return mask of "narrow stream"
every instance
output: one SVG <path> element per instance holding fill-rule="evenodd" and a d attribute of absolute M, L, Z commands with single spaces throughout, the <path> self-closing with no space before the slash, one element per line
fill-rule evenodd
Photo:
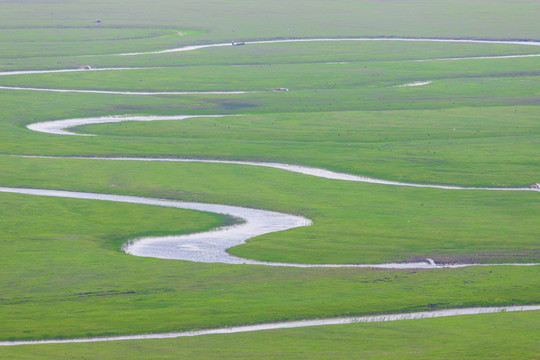
<path fill-rule="evenodd" d="M 294 43 L 309 42 L 332 42 L 355 41 L 362 41 L 366 42 L 373 41 L 388 41 L 411 42 L 424 42 L 447 43 L 462 43 L 485 44 L 502 44 L 515 45 L 540 46 L 540 42 L 534 41 L 489 40 L 461 39 L 426 38 L 403 38 L 395 37 L 393 38 L 325 38 L 303 39 L 264 40 L 260 41 L 247 41 L 242 44 L 246 45 L 255 44 Z M 232 43 L 218 43 L 216 44 L 196 45 L 146 52 L 138 52 L 115 54 L 115 56 L 128 56 L 147 55 L 191 51 L 208 48 L 219 47 L 232 46 Z"/>
<path fill-rule="evenodd" d="M 164 162 L 201 163 L 235 164 L 237 165 L 256 166 L 280 169 L 286 171 L 312 176 L 329 179 L 358 182 L 370 183 L 386 185 L 441 189 L 446 190 L 479 190 L 502 191 L 540 191 L 540 185 L 536 184 L 526 187 L 468 187 L 445 185 L 429 184 L 409 183 L 373 178 L 350 174 L 336 172 L 320 168 L 310 167 L 298 165 L 279 163 L 226 160 L 196 159 L 164 158 L 156 158 L 146 157 L 142 158 L 132 157 L 91 157 L 77 156 L 73 157 L 51 156 L 17 155 L 10 155 L 15 157 L 32 158 L 65 159 L 99 160 L 116 161 Z M 55 129 L 56 133 L 63 130 Z"/>
<path fill-rule="evenodd" d="M 0 192 L 42 196 L 119 202 L 196 210 L 228 215 L 243 220 L 243 223 L 206 232 L 185 235 L 135 239 L 125 246 L 126 253 L 139 256 L 200 262 L 299 267 L 371 267 L 401 269 L 418 268 L 435 269 L 441 267 L 429 258 L 425 262 L 382 264 L 300 264 L 263 262 L 235 257 L 227 253 L 228 248 L 242 244 L 248 239 L 260 235 L 311 225 L 311 220 L 298 216 L 263 210 L 216 204 L 208 204 L 129 196 L 56 190 L 0 187 Z M 172 338 L 181 337 L 313 326 L 417 319 L 502 312 L 540 310 L 540 305 L 453 309 L 421 312 L 282 322 L 182 332 L 73 339 L 30 341 L 2 341 L 0 346 L 84 342 Z M 241 161 L 182 159 L 76 157 L 82 159 L 121 161 L 154 161 L 219 163 L 268 167 L 330 179 L 373 183 L 387 185 L 421 187 L 449 190 L 492 190 L 515 191 L 538 191 L 539 187 L 521 188 L 472 188 L 453 186 L 405 183 L 334 172 L 329 170 L 288 164 Z M 195 117 L 221 117 L 226 115 L 203 115 L 146 116 L 126 115 L 57 120 L 27 125 L 29 129 L 50 134 L 93 136 L 89 134 L 76 134 L 65 129 L 76 126 L 127 121 L 147 121 L 180 120 Z M 255 44 L 341 41 L 387 41 L 502 44 L 540 46 L 540 41 L 500 41 L 496 40 L 385 38 L 336 38 L 256 41 L 244 42 L 248 45 Z M 5 90 L 17 90 L 134 95 L 236 94 L 247 93 L 242 91 L 220 92 L 189 92 L 183 91 L 153 92 L 80 90 L 12 87 L 0 86 Z M 72 72 L 133 70 L 156 68 L 127 68 L 35 70 L 0 72 L 0 76 Z M 157 51 L 116 54 L 116 56 L 134 56 L 198 50 L 206 48 L 231 46 L 231 43 L 188 46 Z M 540 54 L 528 54 L 413 60 L 424 61 L 477 59 L 498 59 L 540 56 Z M 502 265 L 529 266 L 540 264 L 454 264 L 443 267 L 485 266 Z M 428 85 L 428 80 L 400 85 L 404 87 Z M 43 156 L 43 158 L 61 158 Z"/>
<path fill-rule="evenodd" d="M 243 220 L 244 223 L 205 232 L 182 235 L 155 237 L 148 237 L 131 240 L 123 249 L 126 253 L 137 256 L 190 261 L 196 262 L 280 266 L 304 268 L 315 267 L 344 267 L 402 269 L 414 269 L 419 268 L 430 269 L 441 268 L 433 260 L 427 259 L 422 262 L 412 262 L 373 264 L 308 264 L 267 262 L 240 258 L 228 254 L 226 249 L 243 244 L 247 239 L 265 234 L 311 225 L 311 220 L 302 217 L 270 211 L 226 205 L 188 202 L 131 196 L 80 192 L 58 190 L 0 187 L 0 192 L 42 196 L 108 201 L 168 207 L 202 211 L 228 215 Z M 540 265 L 535 263 L 503 263 L 501 264 L 448 264 L 443 267 L 492 266 L 529 266 Z"/>
<path fill-rule="evenodd" d="M 125 335 L 105 337 L 97 337 L 66 339 L 37 340 L 15 341 L 0 341 L 0 346 L 34 345 L 45 344 L 78 343 L 130 340 L 165 339 L 184 337 L 188 337 L 217 334 L 229 334 L 267 330 L 286 329 L 327 325 L 338 325 L 373 322 L 384 322 L 435 318 L 455 316 L 472 315 L 507 312 L 540 310 L 540 305 L 528 305 L 526 306 L 485 307 L 452 309 L 407 313 L 333 318 L 308 320 L 278 322 L 221 328 L 207 329 L 192 331 L 148 334 L 132 335 Z"/>

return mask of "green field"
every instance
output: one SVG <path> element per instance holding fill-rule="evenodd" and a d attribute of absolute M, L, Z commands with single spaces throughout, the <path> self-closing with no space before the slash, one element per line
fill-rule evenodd
<path fill-rule="evenodd" d="M 7 357 L 21 359 L 48 359 L 60 356 L 67 358 L 83 358 L 146 359 L 150 353 L 154 359 L 176 359 L 180 357 L 212 359 L 234 358 L 239 359 L 263 358 L 268 359 L 333 359 L 337 358 L 350 359 L 415 359 L 419 358 L 440 359 L 456 358 L 463 359 L 484 359 L 488 357 L 494 359 L 535 359 L 537 354 L 538 312 L 531 314 L 506 313 L 468 317 L 418 320 L 402 322 L 361 324 L 267 331 L 261 332 L 163 340 L 126 341 L 111 343 L 71 344 L 3 348 Z"/>
<path fill-rule="evenodd" d="M 526 187 L 540 182 L 539 57 L 445 60 L 449 58 L 540 54 L 540 45 L 381 41 L 355 41 L 255 44 L 136 56 L 113 56 L 120 53 L 153 51 L 197 44 L 298 38 L 403 37 L 539 41 L 536 20 L 540 5 L 537 1 L 338 1 L 254 2 L 245 0 L 184 2 L 178 1 L 0 1 L 0 71 L 122 67 L 140 67 L 144 69 L 0 76 L 0 87 L 119 91 L 255 91 L 247 94 L 121 95 L 0 89 L 0 187 L 40 188 L 140 196 L 242 206 L 301 215 L 313 220 L 312 226 L 263 235 L 229 250 L 231 254 L 251 259 L 316 264 L 344 264 L 422 261 L 429 257 L 441 263 L 540 263 L 540 191 L 448 190 L 392 186 L 324 179 L 275 169 L 230 164 L 178 163 L 18 157 L 14 155 L 186 158 L 276 162 L 311 166 L 352 174 L 413 183 L 490 187 Z M 278 321 L 449 308 L 540 303 L 539 266 L 479 266 L 455 269 L 387 270 L 352 268 L 295 268 L 197 263 L 134 257 L 121 252 L 122 244 L 137 237 L 199 232 L 234 223 L 236 219 L 214 214 L 141 205 L 0 193 L 0 340 L 47 339 L 178 331 Z M 537 356 L 538 311 L 528 312 L 295 329 L 177 339 L 4 347 L 0 359 L 122 358 L 470 358 L 531 359 Z M 146 115 L 242 115 L 177 121 L 129 122 L 81 126 L 73 131 L 98 135 L 91 137 L 44 134 L 27 130 L 26 125 L 41 121 L 123 114 Z M 424 80 L 432 83 L 411 87 L 395 87 Z M 271 91 L 285 86 L 289 92 Z"/>

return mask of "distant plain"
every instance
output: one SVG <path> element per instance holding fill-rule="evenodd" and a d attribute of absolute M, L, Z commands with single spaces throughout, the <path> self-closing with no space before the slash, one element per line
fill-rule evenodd
<path fill-rule="evenodd" d="M 324 42 L 231 46 L 157 55 L 111 56 L 118 53 L 158 50 L 187 45 L 295 37 L 405 37 L 519 39 L 538 41 L 536 19 L 540 7 L 535 1 L 447 1 L 440 5 L 429 1 L 256 2 L 236 0 L 229 2 L 86 2 L 79 1 L 4 3 L 1 19 L 0 71 L 119 67 L 161 67 L 156 69 L 0 76 L 0 86 L 41 88 L 143 91 L 259 91 L 248 95 L 164 95 L 144 96 L 58 93 L 24 90 L 0 90 L 0 186 L 45 188 L 144 196 L 237 205 L 303 215 L 313 220 L 314 226 L 265 235 L 229 251 L 234 255 L 261 260 L 312 263 L 372 263 L 434 259 L 444 262 L 539 262 L 540 192 L 458 191 L 396 187 L 322 179 L 278 170 L 226 164 L 121 162 L 77 159 L 20 158 L 10 155 L 107 156 L 249 160 L 298 164 L 397 181 L 468 186 L 521 187 L 540 182 L 537 157 L 540 153 L 538 108 L 540 89 L 537 57 L 526 58 L 413 61 L 459 57 L 540 54 L 540 46 L 381 41 L 377 42 Z M 502 266 L 427 270 L 295 269 L 191 263 L 127 256 L 120 246 L 133 237 L 203 231 L 234 221 L 226 216 L 136 205 L 39 197 L 0 193 L 1 339 L 39 339 L 174 331 L 294 319 L 460 307 L 539 303 L 539 268 Z M 287 358 L 534 358 L 538 312 L 410 321 L 390 324 L 361 324 L 189 339 L 11 347 L 2 349 L 0 358 L 50 358 L 67 357 L 161 358 L 188 357 Z M 25 125 L 48 120 L 122 114 L 228 114 L 241 116 L 141 123 L 130 122 L 86 126 L 74 129 L 96 137 L 59 136 L 32 132 Z M 418 87 L 394 87 L 417 81 L 432 81 Z M 271 90 L 283 87 L 291 89 L 285 93 Z M 371 339 L 359 345 L 358 338 Z"/>

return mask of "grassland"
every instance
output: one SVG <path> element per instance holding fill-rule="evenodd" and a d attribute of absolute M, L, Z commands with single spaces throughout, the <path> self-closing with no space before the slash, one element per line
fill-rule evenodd
<path fill-rule="evenodd" d="M 49 359 L 57 356 L 94 359 L 106 356 L 116 359 L 146 359 L 150 353 L 156 359 L 176 359 L 180 357 L 212 359 L 234 358 L 239 359 L 263 358 L 268 359 L 304 359 L 308 357 L 314 359 L 409 359 L 418 358 L 441 359 L 455 358 L 464 359 L 506 359 L 510 358 L 535 359 L 537 350 L 538 312 L 532 314 L 504 313 L 469 317 L 419 320 L 391 323 L 379 323 L 335 326 L 316 328 L 267 331 L 255 333 L 222 335 L 164 340 L 127 341 L 112 343 L 46 345 L 8 348 L 4 349 L 6 356 L 19 359 Z"/>
<path fill-rule="evenodd" d="M 508 266 L 404 271 L 359 269 L 296 269 L 261 266 L 192 263 L 133 257 L 122 253 L 114 247 L 122 238 L 159 231 L 167 232 L 183 225 L 172 218 L 175 214 L 167 215 L 144 206 L 132 206 L 64 199 L 52 199 L 11 194 L 2 194 L 5 224 L 16 224 L 3 232 L 2 253 L 5 257 L 1 279 L 9 291 L 2 294 L 1 318 L 5 321 L 0 332 L 3 339 L 78 337 L 183 330 L 293 319 L 459 307 L 478 305 L 488 306 L 529 303 L 539 281 L 536 267 L 522 267 Z M 185 218 L 192 226 L 203 223 L 211 225 L 211 218 Z M 121 219 L 112 220 L 113 214 L 123 213 Z M 18 224 L 32 223 L 31 227 L 14 226 Z M 47 213 L 40 211 L 46 206 Z"/>
<path fill-rule="evenodd" d="M 380 178 L 412 182 L 472 186 L 526 186 L 539 182 L 538 58 L 416 62 L 412 60 L 540 53 L 540 47 L 516 45 L 376 42 L 271 44 L 204 49 L 192 52 L 120 57 L 109 54 L 156 50 L 194 44 L 294 37 L 358 37 L 369 36 L 444 37 L 537 40 L 536 17 L 540 9 L 536 1 L 323 1 L 143 2 L 139 0 L 85 3 L 78 1 L 3 2 L 0 17 L 0 71 L 76 68 L 85 64 L 94 67 L 164 67 L 159 69 L 0 76 L 0 86 L 139 91 L 177 91 L 246 90 L 262 92 L 238 95 L 137 96 L 0 90 L 0 186 L 46 188 L 144 196 L 238 205 L 304 215 L 315 221 L 313 226 L 259 237 L 229 251 L 236 255 L 262 260 L 313 263 L 370 263 L 431 258 L 449 262 L 539 262 L 539 192 L 451 191 L 382 186 L 321 179 L 277 170 L 236 165 L 122 162 L 75 159 L 18 158 L 13 155 L 178 157 L 270 161 L 307 165 Z M 134 205 L 0 193 L 0 320 L 0 339 L 35 339 L 174 331 L 293 319 L 459 307 L 539 303 L 539 267 L 496 266 L 429 270 L 295 269 L 191 263 L 128 256 L 120 251 L 121 244 L 135 237 L 207 230 L 235 220 L 218 215 Z M 538 327 L 538 312 L 375 324 L 363 324 L 183 339 L 2 348 L 0 358 L 254 358 L 535 358 L 534 335 Z M 58 136 L 31 132 L 25 126 L 38 121 L 118 114 L 238 114 L 244 116 L 85 126 L 75 129 L 97 137 Z M 398 88 L 393 86 L 416 81 L 433 81 L 427 86 Z M 276 87 L 289 87 L 291 92 L 269 92 Z"/>
<path fill-rule="evenodd" d="M 314 220 L 314 226 L 259 237 L 242 246 L 230 250 L 236 255 L 263 260 L 310 263 L 371 263 L 400 261 L 430 257 L 446 261 L 460 259 L 476 262 L 505 261 L 534 262 L 538 256 L 535 236 L 537 229 L 535 214 L 540 211 L 537 192 L 447 191 L 442 190 L 393 187 L 321 179 L 274 169 L 253 168 L 248 166 L 217 164 L 194 164 L 99 161 L 68 159 L 37 159 L 2 157 L 4 184 L 8 186 L 37 187 L 170 198 L 202 202 L 230 204 L 300 214 Z M 214 181 L 216 171 L 219 175 L 219 182 Z"/>
<path fill-rule="evenodd" d="M 0 77 L 0 84 L 7 86 L 138 91 L 223 91 L 246 90 L 264 92 L 244 95 L 203 95 L 138 97 L 135 107 L 132 96 L 97 94 L 62 94 L 6 90 L 2 91 L 9 104 L 2 115 L 14 120 L 3 125 L 4 137 L 2 152 L 11 154 L 60 155 L 116 155 L 189 157 L 290 162 L 377 177 L 411 182 L 495 186 L 526 186 L 537 182 L 538 127 L 535 94 L 539 92 L 535 58 L 428 62 L 411 62 L 404 60 L 358 62 L 347 64 L 295 63 L 293 46 L 288 43 L 282 61 L 291 60 L 288 64 L 265 64 L 235 67 L 227 65 L 192 65 L 200 59 L 216 59 L 216 49 L 203 49 L 188 65 L 162 69 L 9 76 Z M 28 123 L 61 118 L 125 113 L 162 114 L 195 113 L 243 114 L 248 116 L 146 124 L 128 123 L 92 126 L 80 130 L 95 134 L 108 135 L 90 139 L 73 138 L 65 139 L 30 133 L 23 127 Z M 309 51 L 325 53 L 334 45 L 312 43 Z M 434 81 L 428 85 L 411 88 L 393 87 L 413 81 Z M 285 85 L 293 90 L 285 94 L 267 91 Z M 351 53 L 356 55 L 365 44 L 353 44 Z M 344 44 L 337 43 L 341 54 L 347 54 Z M 131 138 L 126 146 L 117 140 Z M 274 44 L 253 46 L 276 48 Z M 431 56 L 424 50 L 419 57 Z M 377 46 L 370 42 L 368 52 Z"/>
<path fill-rule="evenodd" d="M 188 42 L 199 43 L 216 40 L 227 41 L 246 38 L 299 36 L 303 37 L 360 35 L 415 36 L 505 38 L 518 38 L 535 39 L 537 33 L 534 26 L 539 8 L 538 2 L 527 0 L 510 3 L 503 0 L 482 0 L 473 2 L 462 0 L 439 2 L 424 0 L 414 2 L 342 0 L 337 3 L 323 0 L 297 1 L 293 3 L 283 0 L 276 0 L 257 5 L 248 0 L 236 0 L 232 3 L 220 1 L 177 3 L 161 0 L 150 3 L 141 0 L 109 2 L 100 0 L 89 5 L 81 1 L 70 1 L 64 0 L 56 3 L 32 1 L 21 4 L 10 2 L 4 4 L 1 21 L 5 28 L 70 28 L 96 28 L 95 20 L 100 18 L 102 27 L 113 28 L 173 28 L 202 30 L 206 32 Z"/>

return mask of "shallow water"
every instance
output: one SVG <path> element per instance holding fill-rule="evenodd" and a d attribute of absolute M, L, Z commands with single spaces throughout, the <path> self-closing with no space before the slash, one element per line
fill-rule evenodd
<path fill-rule="evenodd" d="M 519 55 L 509 55 L 487 56 L 464 57 L 444 58 L 440 58 L 422 59 L 412 60 L 415 61 L 419 62 L 434 61 L 451 61 L 468 60 L 472 60 L 495 59 L 502 59 L 523 58 L 536 57 L 540 57 L 540 54 L 523 54 Z"/>
<path fill-rule="evenodd" d="M 121 202 L 180 208 L 225 214 L 243 219 L 244 223 L 208 232 L 177 236 L 135 239 L 125 246 L 125 251 L 132 255 L 202 262 L 219 262 L 231 264 L 243 264 L 303 267 L 375 267 L 400 269 L 411 268 L 423 268 L 434 269 L 440 267 L 432 260 L 427 258 L 425 262 L 385 264 L 356 264 L 352 265 L 334 264 L 317 265 L 307 264 L 272 263 L 243 259 L 229 255 L 225 249 L 244 243 L 246 239 L 263 234 L 311 225 L 311 220 L 302 217 L 268 211 L 223 205 L 195 203 L 128 196 L 40 189 L 29 189 L 0 187 L 0 192 L 16 193 L 33 195 Z M 299 327 L 367 322 L 393 321 L 500 312 L 540 310 L 540 305 L 488 308 L 472 308 L 410 313 L 284 322 L 184 332 L 91 338 L 35 341 L 0 341 L 0 346 L 39 344 L 151 339 L 233 333 Z M 128 161 L 167 161 L 221 163 L 270 167 L 330 179 L 402 186 L 425 187 L 449 190 L 535 190 L 528 188 L 471 188 L 451 186 L 404 183 L 333 172 L 328 170 L 288 164 L 235 161 L 184 159 L 111 158 L 83 158 L 90 159 Z M 89 135 L 71 133 L 65 129 L 81 125 L 129 121 L 181 120 L 198 116 L 179 115 L 175 116 L 111 116 L 80 119 L 69 119 L 45 122 L 28 125 L 29 129 L 53 134 L 72 135 Z M 483 43 L 539 46 L 540 42 L 445 39 L 371 38 L 351 38 L 347 39 L 300 39 L 245 42 L 251 44 L 285 43 L 321 41 L 389 41 Z M 241 91 L 227 92 L 143 92 L 57 89 L 10 87 L 0 87 L 0 89 L 16 90 L 133 95 L 233 94 L 246 93 Z M 0 76 L 89 71 L 110 71 L 144 69 L 153 68 L 103 68 L 93 69 L 31 70 L 23 71 L 0 72 Z M 227 46 L 232 44 L 227 43 L 183 47 L 159 51 L 121 54 L 117 55 L 124 56 L 143 55 L 196 50 L 205 48 Z M 532 54 L 414 60 L 423 61 L 479 59 L 498 59 L 540 56 L 540 54 Z M 403 84 L 398 87 L 428 85 L 429 81 Z M 456 264 L 444 267 L 474 266 L 479 264 Z M 528 266 L 537 264 L 495 264 Z M 203 116 L 206 117 L 220 117 L 223 115 Z M 482 264 L 480 266 L 490 266 L 494 264 Z"/>
<path fill-rule="evenodd" d="M 422 86 L 427 85 L 432 83 L 432 81 L 417 81 L 419 82 L 415 82 L 407 83 L 403 84 L 394 86 L 395 87 L 409 87 Z"/>
<path fill-rule="evenodd" d="M 143 96 L 158 95 L 229 95 L 240 94 L 255 93 L 258 91 L 164 91 L 148 92 L 126 91 L 118 91 L 96 90 L 88 90 L 66 89 L 35 88 L 15 87 L 0 86 L 0 89 L 9 90 L 34 91 L 54 92 L 67 93 L 90 93 L 103 94 L 126 95 L 139 95 Z"/>
<path fill-rule="evenodd" d="M 502 44 L 517 45 L 540 46 L 540 42 L 534 41 L 515 41 L 493 40 L 454 39 L 424 38 L 402 38 L 397 37 L 393 38 L 327 38 L 305 39 L 266 40 L 258 41 L 246 41 L 245 45 L 254 44 L 290 43 L 305 42 L 326 42 L 359 41 L 390 41 L 413 42 L 431 42 L 454 43 L 467 43 L 490 44 Z M 166 53 L 190 51 L 208 48 L 217 47 L 232 46 L 232 43 L 217 43 L 219 44 L 214 44 L 187 46 L 156 51 L 144 52 L 137 52 L 117 54 L 115 56 L 132 56 L 141 55 L 162 54 Z"/>
<path fill-rule="evenodd" d="M 30 341 L 6 341 L 0 342 L 0 346 L 34 345 L 43 344 L 96 342 L 128 340 L 164 339 L 171 338 L 187 337 L 217 334 L 227 334 L 267 330 L 286 329 L 306 327 L 328 325 L 338 325 L 371 322 L 383 322 L 409 320 L 415 320 L 453 316 L 472 315 L 505 312 L 528 311 L 540 310 L 540 305 L 527 305 L 525 306 L 489 307 L 452 309 L 443 310 L 392 314 L 321 319 L 268 323 L 240 326 L 192 331 L 164 333 L 116 336 L 106 337 L 96 337 L 72 339 L 58 339 Z"/>
<path fill-rule="evenodd" d="M 82 72 L 105 71 L 117 71 L 130 70 L 153 69 L 161 69 L 165 67 L 119 67 L 117 68 L 99 68 L 85 69 L 77 68 L 67 69 L 45 70 L 30 70 L 14 71 L 0 72 L 0 76 L 22 75 L 37 74 L 61 73 L 74 72 Z"/>
<path fill-rule="evenodd" d="M 245 42 L 246 45 L 253 44 L 291 43 L 304 42 L 327 42 L 350 41 L 390 41 L 415 42 L 471 43 L 492 44 L 504 44 L 534 46 L 540 46 L 540 42 L 532 41 L 512 41 L 490 40 L 456 39 L 418 38 L 399 38 L 329 38 L 307 39 L 296 39 L 274 40 L 252 41 Z M 89 90 L 36 88 L 14 87 L 0 86 L 0 89 L 9 90 L 43 91 L 69 93 L 92 93 L 126 95 L 139 95 L 143 96 L 160 95 L 201 95 L 205 94 L 226 95 L 253 93 L 261 91 L 173 91 L 151 92 L 123 91 Z M 138 70 L 143 69 L 160 69 L 164 67 L 121 67 L 119 68 L 62 69 L 52 70 L 33 70 L 0 72 L 0 76 L 55 73 L 74 72 L 103 71 Z M 113 54 L 113 56 L 128 56 L 158 54 L 191 51 L 208 48 L 217 47 L 232 46 L 232 43 L 220 43 L 216 44 L 197 45 L 147 52 L 137 52 L 131 53 Z M 500 59 L 534 57 L 540 56 L 540 54 L 523 54 L 519 55 L 509 55 L 487 56 L 444 58 L 421 59 L 413 60 L 418 62 L 429 61 L 451 61 L 477 59 Z M 398 87 L 420 86 L 430 84 L 431 81 L 417 82 L 395 86 Z M 344 64 L 347 62 L 328 62 L 325 64 Z M 90 57 L 95 55 L 84 55 Z"/>
<path fill-rule="evenodd" d="M 94 124 L 113 123 L 128 121 L 140 121 L 145 122 L 154 121 L 181 120 L 198 117 L 213 118 L 228 116 L 238 116 L 236 115 L 181 115 L 159 116 L 148 116 L 126 115 L 120 115 L 116 116 L 107 116 L 87 118 L 81 118 L 58 120 L 35 123 L 27 125 L 28 129 L 35 131 L 46 133 L 61 135 L 96 136 L 95 135 L 89 134 L 73 133 L 64 129 L 78 126 Z"/>
<path fill-rule="evenodd" d="M 68 157 L 46 156 L 12 155 L 19 157 L 61 159 L 59 158 L 70 159 L 99 160 L 120 161 L 162 162 L 210 163 L 229 164 L 266 167 L 278 169 L 322 178 L 338 180 L 380 184 L 386 185 L 416 187 L 441 189 L 448 190 L 481 190 L 504 191 L 540 191 L 540 189 L 525 187 L 527 188 L 479 187 L 468 187 L 428 184 L 408 183 L 365 177 L 357 175 L 336 172 L 320 168 L 309 167 L 305 166 L 280 163 L 258 162 L 247 161 L 225 160 L 191 159 L 165 158 L 140 158 L 118 157 Z"/>
<path fill-rule="evenodd" d="M 134 239 L 124 249 L 127 253 L 138 256 L 201 262 L 237 264 L 264 264 L 260 262 L 238 258 L 228 254 L 225 249 L 244 243 L 246 239 L 268 233 L 281 231 L 298 227 L 311 225 L 311 220 L 302 217 L 270 211 L 225 205 L 188 202 L 130 196 L 79 192 L 55 190 L 0 187 L 0 192 L 68 198 L 110 201 L 178 208 L 223 214 L 242 219 L 245 223 L 218 229 L 213 231 L 177 236 L 171 236 Z"/>
<path fill-rule="evenodd" d="M 14 193 L 43 196 L 109 201 L 160 206 L 202 211 L 228 215 L 243 220 L 242 224 L 221 228 L 211 231 L 184 235 L 140 238 L 131 240 L 123 249 L 126 253 L 137 256 L 190 261 L 197 262 L 278 266 L 306 268 L 315 267 L 342 267 L 408 269 L 420 268 L 433 269 L 442 267 L 427 259 L 423 262 L 414 262 L 371 264 L 307 264 L 268 262 L 240 258 L 228 254 L 226 250 L 234 246 L 243 244 L 247 239 L 261 235 L 311 225 L 311 220 L 298 216 L 263 210 L 226 205 L 188 202 L 130 196 L 80 192 L 56 190 L 0 187 L 0 192 Z M 500 265 L 527 266 L 533 266 L 539 264 L 450 264 L 443 267 L 462 267 L 479 265 L 488 266 Z"/>

